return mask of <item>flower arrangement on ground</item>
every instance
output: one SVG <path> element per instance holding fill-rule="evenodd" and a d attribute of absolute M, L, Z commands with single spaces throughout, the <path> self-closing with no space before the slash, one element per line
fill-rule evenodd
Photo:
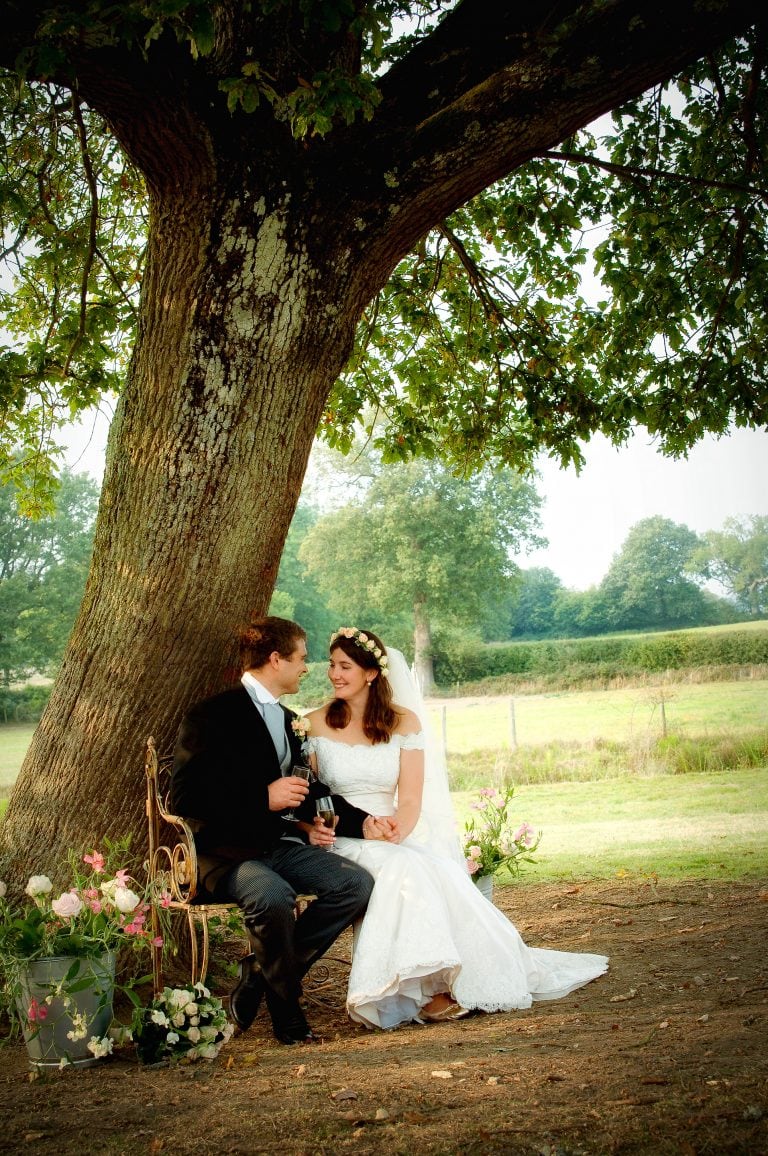
<path fill-rule="evenodd" d="M 234 1030 L 218 997 L 214 997 L 202 983 L 198 982 L 193 987 L 167 988 L 147 1006 L 136 1010 L 130 1027 L 140 1061 L 150 1064 L 166 1061 L 191 1062 L 201 1059 L 214 1060 L 224 1043 L 228 1041 Z"/>
<path fill-rule="evenodd" d="M 111 1009 L 115 957 L 123 947 L 141 948 L 163 942 L 159 936 L 154 939 L 146 918 L 150 907 L 146 891 L 129 871 L 127 838 L 113 843 L 105 841 L 106 852 L 94 849 L 80 856 L 71 852 L 69 858 L 70 886 L 58 894 L 48 875 L 31 875 L 25 889 L 26 900 L 11 901 L 6 884 L 0 882 L 0 968 L 3 1000 L 12 1021 L 19 1021 L 28 1041 L 46 1025 L 50 1030 L 56 1020 L 65 1020 L 66 1038 L 73 1046 L 87 1037 L 93 1021 L 102 1024 L 104 1007 Z M 96 1013 L 88 1016 L 78 1009 L 78 995 L 90 988 L 98 992 Z M 87 1048 L 97 1058 L 112 1049 L 105 1033 L 89 1040 Z M 44 962 L 58 962 L 42 981 Z"/>
<path fill-rule="evenodd" d="M 522 864 L 535 862 L 533 855 L 541 840 L 541 832 L 536 833 L 530 823 L 524 822 L 514 828 L 509 816 L 509 810 L 514 794 L 514 786 L 509 786 L 502 792 L 492 788 L 483 788 L 479 793 L 479 798 L 470 805 L 475 814 L 465 823 L 463 845 L 463 851 L 470 874 L 476 879 L 494 875 L 502 866 L 518 877 L 522 870 Z"/>

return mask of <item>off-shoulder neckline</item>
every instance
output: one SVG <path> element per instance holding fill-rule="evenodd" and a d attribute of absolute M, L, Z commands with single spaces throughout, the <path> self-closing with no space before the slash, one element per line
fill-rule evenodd
<path fill-rule="evenodd" d="M 371 749 L 388 745 L 386 744 L 376 744 L 364 742 L 359 742 L 351 743 L 329 737 L 325 735 L 315 735 L 311 738 L 316 741 L 323 740 L 335 745 L 339 745 L 352 749 L 359 747 L 366 749 Z M 394 732 L 389 741 L 395 737 L 403 740 L 414 737 L 417 737 L 424 732 L 420 731 L 405 735 Z"/>

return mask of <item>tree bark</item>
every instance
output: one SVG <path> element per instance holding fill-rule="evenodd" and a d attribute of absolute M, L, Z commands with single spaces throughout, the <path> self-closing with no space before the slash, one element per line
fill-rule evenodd
<path fill-rule="evenodd" d="M 233 641 L 237 624 L 266 609 L 324 402 L 348 355 L 361 306 L 351 293 L 345 262 L 329 244 L 320 260 L 308 260 L 306 243 L 283 207 L 256 206 L 246 231 L 240 213 L 245 191 L 233 197 L 228 173 L 228 200 L 215 189 L 195 200 L 155 206 L 143 301 L 141 333 L 128 383 L 111 430 L 92 566 L 83 603 L 58 679 L 15 786 L 2 830 L 3 855 L 23 867 L 53 872 L 67 852 L 131 830 L 139 847 L 143 838 L 143 747 L 147 735 L 153 734 L 161 751 L 169 751 L 184 708 L 235 679 Z"/>
<path fill-rule="evenodd" d="M 421 691 L 424 696 L 430 695 L 435 688 L 432 639 L 431 630 L 426 601 L 418 600 L 413 605 L 414 625 L 414 667 Z"/>

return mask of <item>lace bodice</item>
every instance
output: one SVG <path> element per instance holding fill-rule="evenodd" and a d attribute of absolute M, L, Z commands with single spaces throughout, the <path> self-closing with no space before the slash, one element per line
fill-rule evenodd
<path fill-rule="evenodd" d="M 424 749 L 423 733 L 404 736 L 393 734 L 389 742 L 372 746 L 363 743 L 349 744 L 322 736 L 314 736 L 309 739 L 309 749 L 316 757 L 319 777 L 334 793 L 342 795 L 351 803 L 365 810 L 382 815 L 392 814 L 395 809 L 394 799 L 399 775 L 401 750 Z"/>

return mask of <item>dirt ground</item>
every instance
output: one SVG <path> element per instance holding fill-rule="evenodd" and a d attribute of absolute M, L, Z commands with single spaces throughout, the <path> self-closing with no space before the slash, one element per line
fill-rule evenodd
<path fill-rule="evenodd" d="M 515 886 L 496 893 L 497 904 L 513 918 L 528 944 L 604 952 L 612 957 L 609 974 L 560 1002 L 536 1004 L 531 1011 L 470 1017 L 452 1024 L 418 1025 L 388 1033 L 373 1033 L 347 1022 L 343 1007 L 344 967 L 332 962 L 330 979 L 307 996 L 308 1017 L 323 1041 L 291 1049 L 274 1042 L 263 1010 L 250 1031 L 231 1040 L 215 1063 L 143 1069 L 128 1048 L 90 1069 L 32 1076 L 21 1044 L 0 1051 L 0 1152 L 43 1154 L 250 1153 L 317 1154 L 353 1153 L 575 1156 L 580 1153 L 667 1154 L 768 1153 L 768 883 L 656 883 L 619 879 L 600 883 Z M 348 939 L 340 940 L 337 954 L 348 952 Z"/>

